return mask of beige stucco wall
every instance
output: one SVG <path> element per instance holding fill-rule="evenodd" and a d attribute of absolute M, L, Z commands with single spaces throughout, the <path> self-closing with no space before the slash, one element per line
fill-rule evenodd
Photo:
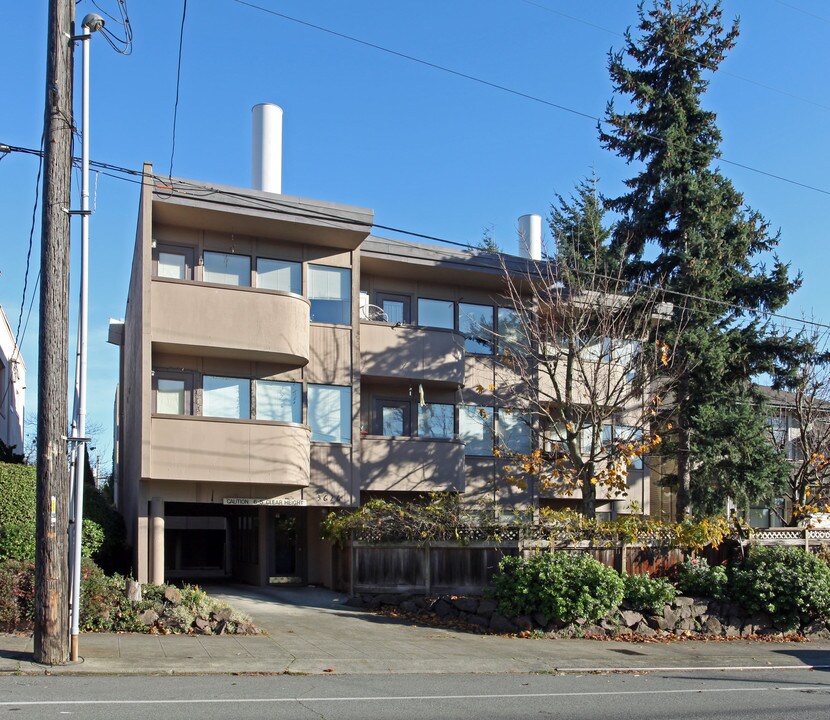
<path fill-rule="evenodd" d="M 366 436 L 361 439 L 360 455 L 363 490 L 401 492 L 464 491 L 464 444 L 458 441 L 441 440 L 413 437 L 390 438 Z"/>

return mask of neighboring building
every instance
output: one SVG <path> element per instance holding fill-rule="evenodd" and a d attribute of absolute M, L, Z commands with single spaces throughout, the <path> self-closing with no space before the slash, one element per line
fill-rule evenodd
<path fill-rule="evenodd" d="M 24 452 L 25 388 L 26 390 L 25 366 L 11 328 L 2 307 L 0 305 L 0 440 L 20 454 Z"/>

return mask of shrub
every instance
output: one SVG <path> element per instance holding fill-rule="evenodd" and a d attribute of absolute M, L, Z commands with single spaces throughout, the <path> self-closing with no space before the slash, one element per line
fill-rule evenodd
<path fill-rule="evenodd" d="M 586 553 L 571 554 L 562 552 L 536 554 L 527 559 L 519 557 L 505 557 L 500 564 L 500 572 L 494 577 L 495 597 L 499 603 L 499 612 L 510 617 L 541 612 L 547 618 L 567 623 L 580 618 L 592 621 L 602 618 L 621 603 L 623 598 L 623 580 L 614 570 L 603 565 Z"/>
<path fill-rule="evenodd" d="M 791 621 L 805 621 L 830 618 L 830 567 L 823 561 L 800 548 L 785 546 L 754 546 L 742 567 L 736 568 L 733 573 L 733 595 L 748 612 L 768 611 L 776 620 Z"/>
<path fill-rule="evenodd" d="M 728 578 L 726 570 L 721 565 L 710 566 L 705 558 L 692 557 L 677 566 L 677 586 L 682 594 L 687 595 L 717 599 L 722 599 L 727 596 L 728 586 Z"/>
<path fill-rule="evenodd" d="M 648 574 L 634 575 L 623 574 L 624 586 L 624 599 L 635 611 L 660 613 L 665 605 L 671 603 L 677 595 L 677 590 L 666 578 L 652 578 Z"/>
<path fill-rule="evenodd" d="M 36 469 L 32 466 L 17 464 L 0 463 L 0 560 L 11 559 L 27 562 L 33 562 L 35 557 L 36 517 Z"/>
<path fill-rule="evenodd" d="M 0 561 L 0 630 L 5 631 L 24 630 L 30 627 L 34 618 L 34 565 L 29 562 L 22 562 L 15 560 Z"/>

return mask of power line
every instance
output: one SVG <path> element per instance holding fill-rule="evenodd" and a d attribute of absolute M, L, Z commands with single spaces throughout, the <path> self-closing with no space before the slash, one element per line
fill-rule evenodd
<path fill-rule="evenodd" d="M 767 90 L 830 111 L 830 106 L 777 87 L 722 69 L 718 70 L 722 74 Z M 542 10 L 621 38 L 625 38 L 625 34 L 573 15 L 549 7 L 533 0 L 519 0 L 524 3 Z M 666 51 L 670 56 L 679 57 L 677 53 Z M 695 63 L 705 69 L 710 69 L 702 63 Z"/>
<path fill-rule="evenodd" d="M 610 124 L 600 117 L 521 91 L 466 73 L 407 54 L 337 31 L 243 0 L 232 0 L 236 3 L 322 32 L 343 39 L 407 60 L 519 97 L 587 119 L 602 125 Z M 718 161 L 787 183 L 826 195 L 830 195 L 830 190 L 821 188 L 748 165 L 725 159 L 723 156 L 717 156 Z M 642 137 L 647 138 L 663 144 L 667 144 L 664 138 L 647 133 L 640 133 Z"/>
<path fill-rule="evenodd" d="M 176 140 L 177 115 L 179 102 L 180 85 L 182 58 L 183 38 L 187 9 L 187 0 L 183 0 L 183 6 L 180 30 L 177 67 L 176 88 L 173 119 L 172 136 L 169 177 L 172 177 Z"/>
<path fill-rule="evenodd" d="M 253 197 L 244 191 L 219 188 L 180 179 L 173 181 L 166 177 L 96 161 L 90 161 L 91 166 L 102 168 L 103 175 L 141 185 L 143 181 L 118 174 L 150 179 L 158 183 L 167 183 L 163 187 L 170 190 L 169 197 L 178 194 L 206 199 L 215 204 L 233 206 L 238 204 L 213 198 L 217 196 L 244 200 L 255 207 L 278 210 L 282 213 L 304 218 L 348 224 L 358 227 L 369 227 L 436 242 L 474 252 L 480 252 L 480 248 L 475 245 L 438 236 L 377 223 L 368 224 L 360 221 L 350 220 L 334 214 L 316 210 L 295 211 L 296 205 L 275 198 Z M 667 289 L 632 280 L 630 285 L 663 293 L 675 297 L 715 304 L 727 309 L 784 320 L 802 326 L 812 326 L 830 330 L 830 324 L 788 315 L 778 312 L 755 309 L 728 301 Z M 8 146 L 11 152 L 39 155 L 37 150 Z M 591 275 L 600 279 L 614 279 L 591 271 L 582 271 L 571 268 L 573 272 Z M 400 257 L 409 257 L 402 253 Z"/>

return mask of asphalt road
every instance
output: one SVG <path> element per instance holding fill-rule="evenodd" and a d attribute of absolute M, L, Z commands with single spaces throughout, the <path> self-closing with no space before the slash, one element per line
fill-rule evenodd
<path fill-rule="evenodd" d="M 333 718 L 423 720 L 430 718 L 486 719 L 493 718 L 566 718 L 570 720 L 594 719 L 773 720 L 797 716 L 798 720 L 826 720 L 830 715 L 830 672 L 796 670 L 770 672 L 682 672 L 661 674 L 533 675 L 422 675 L 278 676 L 80 677 L 0 677 L 0 715 L 18 720 L 75 716 L 90 720 L 105 719 L 185 718 L 198 720 L 264 718 Z"/>

